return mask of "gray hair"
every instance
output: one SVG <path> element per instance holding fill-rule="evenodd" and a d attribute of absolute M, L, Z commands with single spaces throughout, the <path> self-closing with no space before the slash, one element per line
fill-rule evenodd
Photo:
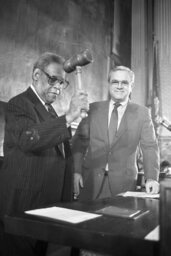
<path fill-rule="evenodd" d="M 127 71 L 129 73 L 131 80 L 132 85 L 134 83 L 135 75 L 133 71 L 129 68 L 124 66 L 117 66 L 113 68 L 112 68 L 109 73 L 108 77 L 108 81 L 110 81 L 111 72 L 112 73 L 118 71 Z"/>
<path fill-rule="evenodd" d="M 56 54 L 51 52 L 46 52 L 41 55 L 40 56 L 34 64 L 33 67 L 33 72 L 36 68 L 43 69 L 44 71 L 45 67 L 46 67 L 52 63 L 55 63 L 63 65 L 63 64 L 65 60 L 62 56 Z"/>

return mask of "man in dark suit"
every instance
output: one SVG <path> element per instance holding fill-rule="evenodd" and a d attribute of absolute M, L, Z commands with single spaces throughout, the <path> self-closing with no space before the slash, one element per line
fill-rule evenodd
<path fill-rule="evenodd" d="M 6 108 L 4 148 L 4 162 L 3 167 L 0 173 L 0 216 L 2 223 L 5 214 L 14 214 L 28 210 L 44 207 L 62 201 L 68 201 L 72 200 L 73 184 L 73 164 L 70 147 L 71 132 L 70 127 L 72 121 L 79 117 L 82 109 L 88 110 L 88 105 L 87 96 L 82 90 L 72 96 L 69 108 L 66 114 L 58 117 L 55 111 L 51 105 L 65 88 L 67 85 L 63 68 L 64 59 L 56 54 L 50 53 L 44 53 L 39 58 L 34 65 L 32 76 L 32 85 L 24 92 L 9 101 Z M 31 247 L 25 239 L 20 240 L 7 238 L 4 239 L 10 243 L 6 248 L 10 251 L 3 254 L 6 255 L 34 255 L 34 248 L 38 248 L 37 244 L 30 242 Z"/>
<path fill-rule="evenodd" d="M 135 190 L 136 186 L 137 175 L 136 154 L 139 144 L 143 153 L 143 160 L 146 184 L 145 184 L 147 193 L 158 193 L 159 189 L 158 179 L 159 171 L 159 152 L 152 121 L 149 112 L 148 108 L 131 102 L 129 98 L 133 88 L 134 78 L 134 74 L 129 68 L 122 66 L 118 66 L 110 71 L 109 76 L 109 90 L 110 100 L 90 104 L 90 110 L 86 119 L 82 120 L 77 130 L 73 143 L 74 160 L 75 164 L 74 185 L 75 196 L 79 196 L 79 200 L 92 200 L 97 198 L 112 197 L 119 193 L 131 190 Z"/>

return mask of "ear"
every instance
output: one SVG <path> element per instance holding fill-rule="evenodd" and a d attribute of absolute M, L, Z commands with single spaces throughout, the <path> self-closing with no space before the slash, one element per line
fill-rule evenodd
<path fill-rule="evenodd" d="M 135 86 L 133 82 L 131 85 L 131 92 L 133 90 Z"/>
<path fill-rule="evenodd" d="M 36 68 L 33 72 L 32 76 L 33 80 L 37 81 L 39 79 L 40 75 L 40 69 Z"/>

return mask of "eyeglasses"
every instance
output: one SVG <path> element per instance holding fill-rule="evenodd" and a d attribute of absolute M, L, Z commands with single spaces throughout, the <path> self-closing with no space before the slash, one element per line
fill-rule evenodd
<path fill-rule="evenodd" d="M 45 71 L 41 69 L 42 72 L 47 76 L 48 80 L 48 84 L 51 86 L 53 86 L 58 83 L 62 88 L 62 89 L 66 89 L 68 87 L 69 83 L 69 82 L 61 77 L 51 76 L 46 72 Z"/>
<path fill-rule="evenodd" d="M 121 85 L 126 87 L 127 85 L 128 87 L 129 83 L 127 80 L 117 81 L 119 80 L 113 80 L 109 82 L 111 83 L 109 84 L 111 84 L 117 87 L 118 86 L 121 84 Z"/>

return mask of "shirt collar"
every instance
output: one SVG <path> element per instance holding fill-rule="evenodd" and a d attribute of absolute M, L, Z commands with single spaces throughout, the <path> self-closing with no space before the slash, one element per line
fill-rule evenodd
<path fill-rule="evenodd" d="M 30 87 L 36 95 L 43 105 L 45 106 L 45 103 L 40 97 L 36 91 L 34 86 L 31 84 Z"/>
<path fill-rule="evenodd" d="M 128 105 L 129 98 L 128 100 L 120 102 L 120 103 L 122 107 L 126 107 L 127 103 Z M 112 99 L 111 98 L 109 103 L 112 107 L 115 103 L 116 102 Z"/>

